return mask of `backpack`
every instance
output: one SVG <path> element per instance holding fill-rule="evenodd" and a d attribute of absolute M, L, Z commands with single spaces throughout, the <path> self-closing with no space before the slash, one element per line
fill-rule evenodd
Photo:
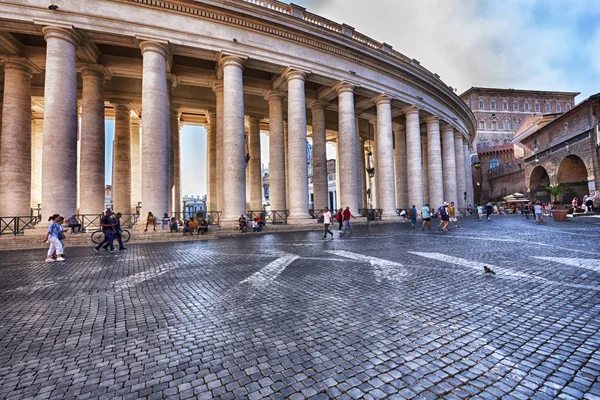
<path fill-rule="evenodd" d="M 438 214 L 441 216 L 445 216 L 447 214 L 446 209 L 445 207 L 441 206 L 438 209 Z"/>

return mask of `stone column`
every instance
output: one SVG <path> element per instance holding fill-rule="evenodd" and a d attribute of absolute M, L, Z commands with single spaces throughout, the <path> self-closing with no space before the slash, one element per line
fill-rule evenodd
<path fill-rule="evenodd" d="M 76 51 L 78 39 L 74 32 L 68 29 L 47 26 L 43 28 L 44 36 L 47 43 L 44 97 L 45 104 L 42 167 L 42 202 L 43 216 L 42 221 L 47 223 L 47 217 L 55 213 L 68 216 L 76 212 L 77 206 L 77 92 Z"/>
<path fill-rule="evenodd" d="M 455 203 L 459 211 L 463 213 L 466 208 L 466 201 L 464 195 L 466 191 L 466 184 L 465 163 L 465 159 L 463 151 L 463 139 L 461 134 L 457 132 L 457 135 L 454 140 L 455 148 L 457 187 L 457 200 Z"/>
<path fill-rule="evenodd" d="M 27 61 L 23 59 L 10 59 L 4 63 L 4 91 L 2 109 L 2 119 L 0 141 L 0 216 L 6 217 L 13 216 L 30 216 L 31 189 L 31 145 L 32 141 L 31 85 L 32 71 Z"/>
<path fill-rule="evenodd" d="M 166 74 L 167 84 L 167 101 L 168 109 L 167 114 L 168 122 L 167 126 L 168 138 L 168 144 L 167 148 L 168 158 L 168 214 L 171 215 L 174 210 L 173 198 L 174 190 L 174 144 L 173 146 L 175 131 L 178 127 L 176 129 L 173 120 L 173 115 L 175 111 L 173 103 L 173 89 L 177 83 L 175 75 L 171 74 Z"/>
<path fill-rule="evenodd" d="M 166 60 L 169 52 L 168 47 L 164 44 L 148 41 L 143 41 L 140 46 L 143 57 L 142 102 L 142 218 L 146 217 L 148 212 L 152 212 L 156 218 L 160 218 L 163 214 L 169 212 L 169 150 L 168 130 L 169 123 L 166 70 Z"/>
<path fill-rule="evenodd" d="M 336 210 L 342 207 L 341 198 L 341 180 L 340 161 L 339 163 L 340 157 L 340 146 L 339 133 L 338 131 L 335 146 L 336 152 L 335 175 L 335 180 L 336 184 L 335 193 L 335 198 Z"/>
<path fill-rule="evenodd" d="M 469 149 L 468 141 L 466 139 L 463 144 L 463 149 L 464 161 L 465 165 L 464 172 L 466 180 L 467 202 L 467 207 L 471 205 L 475 206 L 473 196 L 473 181 L 472 176 L 471 155 Z"/>
<path fill-rule="evenodd" d="M 362 208 L 368 208 L 367 189 L 367 181 L 369 177 L 366 172 L 367 164 L 365 149 L 365 140 L 360 139 L 360 143 L 359 147 L 360 167 L 361 171 L 362 201 Z"/>
<path fill-rule="evenodd" d="M 325 207 L 328 207 L 329 200 L 328 189 L 327 167 L 326 144 L 326 136 L 325 113 L 324 102 L 316 101 L 311 104 L 312 116 L 312 141 L 313 151 L 312 155 L 313 159 L 313 184 L 314 206 L 315 211 L 321 210 Z"/>
<path fill-rule="evenodd" d="M 442 141 L 444 184 L 444 194 L 446 197 L 445 201 L 450 202 L 452 201 L 457 202 L 457 183 L 456 168 L 454 138 L 454 133 L 452 125 L 445 125 L 442 129 Z"/>
<path fill-rule="evenodd" d="M 208 194 L 207 199 L 208 209 L 210 210 L 214 207 L 215 210 L 217 206 L 217 154 L 216 156 L 217 148 L 217 121 L 216 112 L 210 111 L 208 115 L 207 144 L 208 151 L 207 174 L 207 180 L 208 182 L 207 189 Z"/>
<path fill-rule="evenodd" d="M 338 121 L 339 137 L 338 141 L 340 160 L 339 158 L 340 173 L 341 205 L 344 209 L 348 205 L 353 215 L 358 215 L 358 187 L 357 152 L 356 123 L 354 107 L 354 85 L 344 83 L 337 86 L 338 100 Z"/>
<path fill-rule="evenodd" d="M 132 205 L 137 205 L 137 203 L 142 201 L 141 188 L 141 158 L 140 135 L 140 118 L 135 117 L 130 119 L 131 149 L 131 201 Z"/>
<path fill-rule="evenodd" d="M 283 100 L 280 93 L 270 92 L 267 97 L 269 108 L 269 201 L 271 210 L 281 211 L 286 210 L 286 169 L 284 128 L 283 117 Z"/>
<path fill-rule="evenodd" d="M 375 119 L 370 121 L 373 128 L 373 138 L 370 149 L 371 153 L 372 165 L 375 171 L 375 174 L 371 181 L 371 199 L 373 208 L 379 208 L 379 199 L 378 192 L 379 188 L 378 179 L 377 152 L 377 120 Z"/>
<path fill-rule="evenodd" d="M 243 58 L 232 56 L 226 56 L 221 59 L 221 65 L 223 69 L 223 167 L 223 197 L 224 201 L 223 214 L 223 221 L 237 221 L 240 214 L 246 214 L 246 183 L 244 123 L 244 104 L 243 81 L 242 75 L 244 63 Z"/>
<path fill-rule="evenodd" d="M 386 96 L 379 96 L 375 101 L 377 109 L 377 162 L 378 169 L 375 173 L 379 175 L 378 181 L 379 187 L 378 191 L 379 199 L 379 206 L 382 210 L 382 216 L 390 218 L 397 216 L 396 210 L 394 164 L 392 123 L 391 110 L 391 99 Z"/>
<path fill-rule="evenodd" d="M 172 106 L 171 121 L 173 135 L 172 136 L 172 150 L 171 152 L 173 160 L 172 169 L 172 179 L 173 185 L 171 193 L 172 205 L 172 211 L 175 213 L 181 213 L 182 209 L 181 180 L 180 139 L 182 126 L 180 123 L 180 110 L 178 107 Z"/>
<path fill-rule="evenodd" d="M 286 197 L 286 210 L 290 211 L 289 210 L 290 203 L 289 178 L 289 164 L 288 141 L 288 125 L 287 120 L 284 123 L 284 148 L 285 170 L 285 181 L 286 185 L 285 189 Z"/>
<path fill-rule="evenodd" d="M 286 76 L 288 84 L 288 128 L 289 132 L 288 136 L 289 174 L 289 209 L 290 213 L 289 218 L 294 219 L 309 218 L 308 209 L 308 190 L 307 147 L 306 111 L 305 96 L 305 73 L 298 71 L 290 71 Z"/>
<path fill-rule="evenodd" d="M 433 204 L 430 200 L 429 187 L 428 170 L 429 172 L 428 163 L 427 136 L 422 134 L 420 138 L 421 138 L 422 161 L 423 181 L 423 197 L 424 203 L 429 203 L 433 208 Z"/>
<path fill-rule="evenodd" d="M 260 117 L 250 116 L 249 119 L 249 138 L 248 143 L 250 158 L 248 165 L 249 176 L 250 194 L 249 202 L 251 210 L 262 210 L 262 182 L 260 132 Z"/>
<path fill-rule="evenodd" d="M 223 211 L 224 204 L 224 200 L 223 196 L 224 192 L 224 166 L 223 159 L 224 154 L 223 152 L 224 124 L 223 113 L 224 103 L 223 81 L 217 81 L 212 87 L 216 97 L 216 158 L 216 202 L 215 206 L 217 211 Z"/>
<path fill-rule="evenodd" d="M 364 169 L 360 167 L 363 157 L 363 152 L 360 147 L 361 143 L 359 118 L 357 117 L 355 118 L 356 142 L 356 160 L 355 158 L 356 166 L 356 174 L 357 196 L 357 205 L 359 209 L 364 208 L 363 197 L 363 186 L 362 182 L 364 179 Z"/>
<path fill-rule="evenodd" d="M 79 214 L 99 214 L 104 211 L 105 201 L 105 123 L 104 100 L 104 82 L 105 78 L 102 66 L 88 65 L 80 69 L 83 81 L 80 150 L 80 175 Z M 125 213 L 129 209 L 123 209 Z"/>
<path fill-rule="evenodd" d="M 405 126 L 401 125 L 394 131 L 395 143 L 394 151 L 395 167 L 396 189 L 396 199 L 398 208 L 406 209 L 411 205 L 408 205 L 408 194 L 406 170 L 407 166 L 406 145 L 406 131 Z"/>
<path fill-rule="evenodd" d="M 112 101 L 115 111 L 114 145 L 113 150 L 114 154 L 113 159 L 113 182 L 112 186 L 113 202 L 114 211 L 126 214 L 132 212 L 131 186 L 131 120 L 130 116 L 131 112 L 131 106 L 126 102 Z"/>
<path fill-rule="evenodd" d="M 431 206 L 435 208 L 439 207 L 444 201 L 444 183 L 442 167 L 442 156 L 439 117 L 432 116 L 427 118 L 425 121 L 427 125 L 427 148 L 428 180 L 429 196 L 428 200 Z"/>
<path fill-rule="evenodd" d="M 415 107 L 410 107 L 405 109 L 406 123 L 407 159 L 408 198 L 409 206 L 415 205 L 419 210 L 423 205 L 423 177 L 422 166 L 421 145 L 419 115 L 419 110 Z"/>
<path fill-rule="evenodd" d="M 42 160 L 43 138 L 43 119 L 34 119 L 32 126 L 31 166 L 31 208 L 36 208 L 38 204 L 41 204 L 42 200 Z"/>

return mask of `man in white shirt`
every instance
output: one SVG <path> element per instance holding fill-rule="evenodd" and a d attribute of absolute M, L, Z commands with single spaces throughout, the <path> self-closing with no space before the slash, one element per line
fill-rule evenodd
<path fill-rule="evenodd" d="M 330 211 L 329 211 L 327 207 L 325 207 L 323 213 L 324 233 L 324 235 L 322 239 L 325 240 L 327 236 L 328 232 L 331 236 L 331 240 L 335 239 L 334 238 L 334 234 L 329 229 L 329 227 L 331 223 L 332 215 Z"/>
<path fill-rule="evenodd" d="M 534 211 L 536 223 L 543 223 L 543 209 L 541 205 L 538 200 L 534 206 Z"/>

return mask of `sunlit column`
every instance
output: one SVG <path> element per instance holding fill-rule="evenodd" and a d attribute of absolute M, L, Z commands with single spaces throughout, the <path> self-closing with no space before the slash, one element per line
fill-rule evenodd
<path fill-rule="evenodd" d="M 269 203 L 272 210 L 282 211 L 286 209 L 286 171 L 285 148 L 283 112 L 283 100 L 281 94 L 276 92 L 270 92 L 267 97 L 269 108 Z"/>
<path fill-rule="evenodd" d="M 454 133 L 453 126 L 448 124 L 443 126 L 442 131 L 442 141 L 443 163 L 444 185 L 444 189 L 445 201 L 450 202 L 457 202 L 457 187 L 456 164 L 455 156 Z"/>
<path fill-rule="evenodd" d="M 378 203 L 378 208 L 382 209 L 382 217 L 397 217 L 396 210 L 394 164 L 392 123 L 391 110 L 391 99 L 386 96 L 379 96 L 375 101 L 377 109 L 377 169 L 376 174 L 379 176 L 378 181 L 379 186 L 378 193 L 379 198 Z"/>
<path fill-rule="evenodd" d="M 432 116 L 425 120 L 427 128 L 427 149 L 428 181 L 429 197 L 427 199 L 432 207 L 439 207 L 444 201 L 444 183 L 442 167 L 442 155 L 439 118 Z"/>
<path fill-rule="evenodd" d="M 249 202 L 250 210 L 262 210 L 262 183 L 261 156 L 260 133 L 260 117 L 250 116 L 249 119 L 249 132 L 248 143 L 250 159 L 248 163 L 249 183 Z"/>
<path fill-rule="evenodd" d="M 131 180 L 132 176 L 131 169 L 131 116 L 131 105 L 127 102 L 121 101 L 111 101 L 115 109 L 114 144 L 112 197 L 114 211 L 126 214 L 132 212 Z"/>
<path fill-rule="evenodd" d="M 325 113 L 324 102 L 316 101 L 311 104 L 312 120 L 312 169 L 314 210 L 321 210 L 328 205 L 328 182 L 327 173 L 326 136 Z"/>
<path fill-rule="evenodd" d="M 43 221 L 50 215 L 57 213 L 69 216 L 76 212 L 77 204 L 77 90 L 76 53 L 78 39 L 73 30 L 47 26 L 42 29 L 47 43 L 46 47 L 44 101 L 44 125 L 42 167 L 42 207 L 44 216 Z"/>
<path fill-rule="evenodd" d="M 410 107 L 405 109 L 406 123 L 407 160 L 408 197 L 409 206 L 415 205 L 418 209 L 423 206 L 423 174 L 422 165 L 421 142 L 420 126 L 419 119 L 419 110 L 415 107 Z"/>

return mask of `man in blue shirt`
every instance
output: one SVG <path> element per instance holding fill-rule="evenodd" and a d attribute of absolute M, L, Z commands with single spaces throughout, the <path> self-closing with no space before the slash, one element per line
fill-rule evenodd
<path fill-rule="evenodd" d="M 427 225 L 429 230 L 431 230 L 431 211 L 429 206 L 430 205 L 426 203 L 424 207 L 423 206 L 421 211 L 422 219 L 422 231 L 424 231 L 426 223 Z"/>
<path fill-rule="evenodd" d="M 111 217 L 112 213 L 110 209 L 107 209 L 104 216 L 101 219 L 101 228 L 104 234 L 104 240 L 99 244 L 95 247 L 95 251 L 98 252 L 100 248 L 106 244 L 108 244 L 110 248 L 110 251 L 116 251 L 113 244 L 114 239 L 115 223 Z"/>

